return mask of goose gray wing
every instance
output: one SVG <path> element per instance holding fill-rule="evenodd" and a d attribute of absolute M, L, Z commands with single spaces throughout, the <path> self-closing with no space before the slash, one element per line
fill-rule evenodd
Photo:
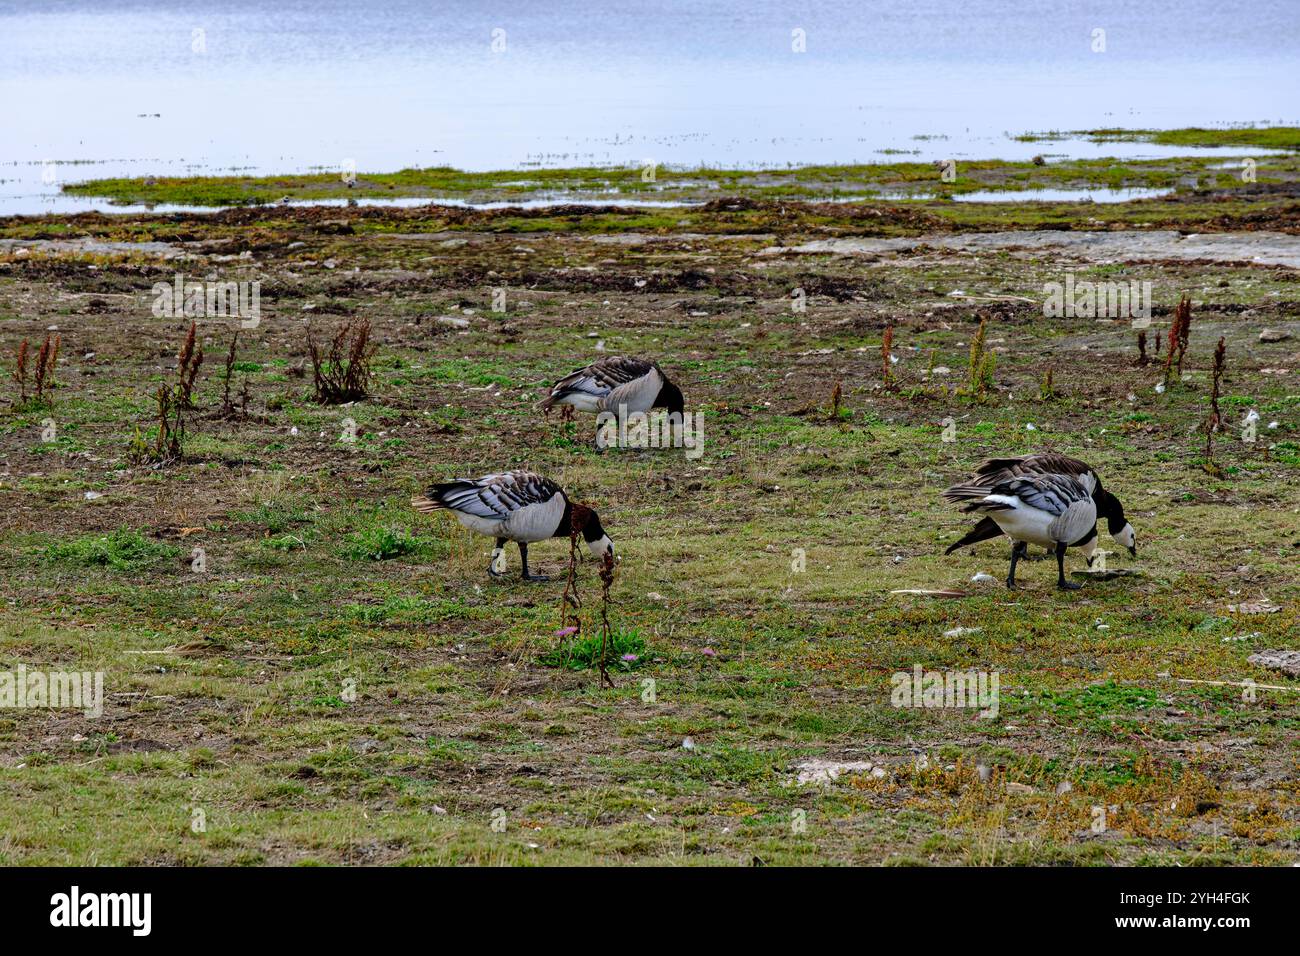
<path fill-rule="evenodd" d="M 1080 481 L 1090 494 L 1098 488 L 1099 482 L 1095 471 L 1085 462 L 1055 452 L 1045 452 L 1024 456 L 985 459 L 978 465 L 969 484 L 990 487 L 1005 480 L 1032 475 L 1056 474 L 1073 477 Z"/>
<path fill-rule="evenodd" d="M 609 356 L 574 372 L 555 383 L 548 398 L 543 402 L 543 407 L 549 407 L 561 399 L 576 395 L 584 395 L 597 400 L 605 398 L 616 389 L 643 378 L 656 368 L 655 363 L 637 358 Z"/>
<path fill-rule="evenodd" d="M 990 494 L 1014 497 L 1031 507 L 1056 516 L 1064 515 L 1075 503 L 1091 500 L 1089 490 L 1080 480 L 1070 475 L 1056 474 L 1030 474 L 1001 482 L 990 488 Z"/>
<path fill-rule="evenodd" d="M 1081 540 L 1090 530 L 1095 531 L 1097 511 L 1088 486 L 1080 479 L 1070 475 L 1049 474 L 1025 476 L 994 487 L 993 494 L 1005 493 L 1013 496 L 1028 506 L 1053 516 L 1046 528 L 1051 540 L 1069 544 Z M 1006 492 L 998 491 L 1005 487 Z"/>
<path fill-rule="evenodd" d="M 509 472 L 489 475 L 474 479 L 460 479 L 431 487 L 426 495 L 447 509 L 482 519 L 504 521 L 531 505 L 544 505 L 550 503 L 561 490 L 555 482 L 545 477 L 529 471 L 518 470 Z"/>

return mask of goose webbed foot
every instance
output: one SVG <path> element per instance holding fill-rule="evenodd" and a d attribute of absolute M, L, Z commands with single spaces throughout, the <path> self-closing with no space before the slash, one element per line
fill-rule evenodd
<path fill-rule="evenodd" d="M 521 558 L 522 570 L 521 579 L 526 582 L 535 583 L 545 582 L 550 580 L 549 576 L 533 574 L 529 569 L 527 550 L 527 545 L 520 541 L 519 546 Z"/>

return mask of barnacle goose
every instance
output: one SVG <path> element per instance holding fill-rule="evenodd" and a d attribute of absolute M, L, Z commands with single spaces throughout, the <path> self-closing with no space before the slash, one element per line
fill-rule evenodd
<path fill-rule="evenodd" d="M 1106 518 L 1109 534 L 1136 558 L 1136 539 L 1135 530 L 1126 518 L 1122 504 L 1116 496 L 1103 488 L 1099 477 L 1093 468 L 1080 460 L 1056 453 L 1046 452 L 1026 456 L 986 459 L 977 467 L 973 476 L 966 484 L 989 487 L 1001 481 L 1030 474 L 1062 474 L 1072 476 L 1088 487 L 1097 508 L 1098 518 Z M 945 554 L 950 554 L 962 547 L 998 537 L 1003 531 L 991 517 L 984 517 L 969 533 L 946 549 Z"/>
<path fill-rule="evenodd" d="M 991 486 L 974 483 L 954 485 L 943 492 L 944 499 L 954 502 L 968 502 L 962 512 L 985 512 L 1013 542 L 1007 588 L 1015 589 L 1015 571 L 1018 560 L 1023 557 L 1028 543 L 1040 545 L 1055 551 L 1058 566 L 1057 588 L 1072 590 L 1081 586 L 1064 579 L 1064 557 L 1067 546 L 1078 546 L 1090 557 L 1096 545 L 1097 507 L 1090 493 L 1090 486 L 1074 476 L 1061 474 L 1027 474 L 998 481 Z"/>
<path fill-rule="evenodd" d="M 544 582 L 548 577 L 529 573 L 527 545 L 551 538 L 570 536 L 575 506 L 586 515 L 580 531 L 592 554 L 598 559 L 613 554 L 613 543 L 606 534 L 595 511 L 572 503 L 561 487 L 552 480 L 527 470 L 515 470 L 471 479 L 459 479 L 430 486 L 423 496 L 412 497 L 412 506 L 419 512 L 451 511 L 465 528 L 495 538 L 495 547 L 489 573 L 497 578 L 503 574 L 506 541 L 516 541 L 520 551 L 523 580 Z"/>
<path fill-rule="evenodd" d="M 669 414 L 680 417 L 684 411 L 684 396 L 678 387 L 670 381 L 656 363 L 639 358 L 608 356 L 572 373 L 558 381 L 540 405 L 546 412 L 556 405 L 571 406 L 579 411 L 591 413 L 609 412 L 618 413 L 621 406 L 627 414 L 648 412 L 654 408 L 665 407 Z"/>

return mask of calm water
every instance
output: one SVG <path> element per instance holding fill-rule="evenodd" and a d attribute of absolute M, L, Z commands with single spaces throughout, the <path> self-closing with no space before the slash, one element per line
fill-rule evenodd
<path fill-rule="evenodd" d="M 1300 114 L 1300 18 L 1295 0 L 1158 0 L 1094 2 L 979 0 L 768 2 L 720 0 L 486 2 L 290 0 L 261 4 L 239 0 L 124 2 L 117 0 L 0 1 L 0 213 L 88 207 L 80 199 L 53 205 L 58 182 L 103 176 L 340 168 L 351 159 L 361 171 L 444 164 L 471 169 L 644 162 L 751 166 L 887 160 L 894 149 L 919 158 L 1025 157 L 1044 150 L 1079 155 L 1160 155 L 1148 145 L 1023 144 L 1009 137 L 1028 131 L 1106 126 L 1165 127 L 1241 122 L 1296 123 Z M 1093 30 L 1105 30 L 1105 52 L 1093 52 Z M 807 52 L 793 51 L 795 29 L 804 31 Z"/>

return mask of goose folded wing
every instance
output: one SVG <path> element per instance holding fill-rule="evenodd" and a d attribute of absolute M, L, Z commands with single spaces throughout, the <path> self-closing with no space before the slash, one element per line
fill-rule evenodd
<path fill-rule="evenodd" d="M 550 501 L 559 490 L 555 483 L 541 476 L 529 473 L 508 473 L 475 480 L 461 479 L 452 487 L 442 491 L 441 499 L 448 508 L 469 515 L 490 520 L 504 520 L 523 508 Z"/>
<path fill-rule="evenodd" d="M 1035 475 L 1055 474 L 1076 478 L 1090 493 L 1099 489 L 1100 483 L 1093 469 L 1082 461 L 1055 452 L 1046 452 L 1025 456 L 987 459 L 980 463 L 969 483 L 976 486 L 991 488 L 995 485 L 1012 479 Z"/>
<path fill-rule="evenodd" d="M 643 377 L 653 366 L 644 360 L 610 357 L 574 372 L 557 382 L 552 391 L 553 396 L 584 394 L 599 398 L 603 398 L 617 388 Z"/>
<path fill-rule="evenodd" d="M 1014 497 L 1028 506 L 1056 516 L 1064 514 L 1074 503 L 1085 500 L 1089 497 L 1087 489 L 1077 480 L 1069 475 L 1030 475 L 997 484 L 991 489 L 990 494 Z"/>

